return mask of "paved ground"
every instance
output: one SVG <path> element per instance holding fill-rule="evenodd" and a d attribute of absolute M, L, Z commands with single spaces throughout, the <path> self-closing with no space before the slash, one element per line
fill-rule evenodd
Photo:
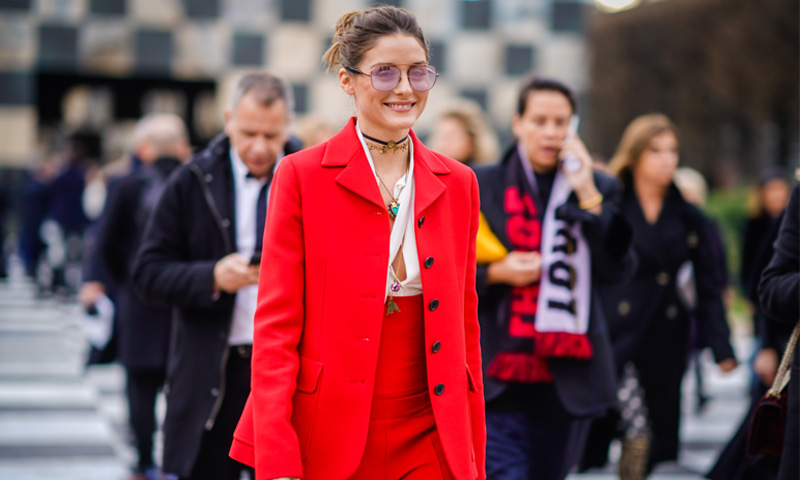
<path fill-rule="evenodd" d="M 32 286 L 20 277 L 18 268 L 14 268 L 11 281 L 0 284 L 0 479 L 21 480 L 125 480 L 134 455 L 127 443 L 126 410 L 123 396 L 124 374 L 117 365 L 96 366 L 86 370 L 83 365 L 87 345 L 79 326 L 80 310 L 75 304 L 49 299 L 35 299 Z M 707 377 L 706 391 L 713 398 L 701 416 L 694 414 L 693 382 L 687 381 L 684 422 L 682 433 L 683 445 L 680 462 L 659 467 L 651 480 L 686 480 L 702 478 L 700 474 L 709 468 L 719 450 L 736 427 L 746 405 L 745 392 L 748 373 L 743 367 L 723 378 L 707 360 L 703 366 Z M 570 476 L 568 480 L 610 480 L 616 478 L 611 466 L 607 471 Z M 746 341 L 738 341 L 736 347 L 741 359 L 749 354 Z"/>

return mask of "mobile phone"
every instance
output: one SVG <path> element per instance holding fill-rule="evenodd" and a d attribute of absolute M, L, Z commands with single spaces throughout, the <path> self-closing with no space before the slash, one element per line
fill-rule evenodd
<path fill-rule="evenodd" d="M 574 154 L 568 153 L 563 160 L 563 168 L 567 171 L 573 173 L 581 169 L 583 163 Z M 571 140 L 577 133 L 580 120 L 578 114 L 573 114 L 570 119 L 566 136 L 564 140 L 565 142 Z"/>
<path fill-rule="evenodd" d="M 259 266 L 261 261 L 261 253 L 253 255 L 250 259 L 249 264 L 253 266 Z"/>

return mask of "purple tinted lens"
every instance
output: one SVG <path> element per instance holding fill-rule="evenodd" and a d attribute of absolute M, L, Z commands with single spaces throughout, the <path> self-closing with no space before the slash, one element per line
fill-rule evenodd
<path fill-rule="evenodd" d="M 427 91 L 432 88 L 436 80 L 436 71 L 434 67 L 430 66 L 420 66 L 416 67 L 412 67 L 408 73 L 409 81 L 413 89 L 420 91 Z"/>
<path fill-rule="evenodd" d="M 399 82 L 401 74 L 400 70 L 397 67 L 385 65 L 374 68 L 372 72 L 372 81 L 373 85 L 377 90 L 387 92 L 385 91 L 390 91 L 396 87 Z"/>
<path fill-rule="evenodd" d="M 382 65 L 373 69 L 371 74 L 373 87 L 377 90 L 385 92 L 393 90 L 399 83 L 402 75 L 400 69 L 392 65 Z M 435 83 L 437 75 L 436 69 L 431 66 L 428 65 L 424 66 L 417 66 L 410 68 L 407 75 L 412 88 L 417 91 L 427 91 L 431 89 Z"/>

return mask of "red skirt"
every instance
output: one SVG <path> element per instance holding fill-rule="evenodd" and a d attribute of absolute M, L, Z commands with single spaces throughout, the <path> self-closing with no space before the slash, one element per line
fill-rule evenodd
<path fill-rule="evenodd" d="M 415 296 L 394 298 L 400 310 L 390 315 L 384 315 L 369 428 L 365 449 L 360 465 L 350 480 L 399 480 L 448 480 L 452 479 L 436 428 L 428 392 L 422 294 Z"/>

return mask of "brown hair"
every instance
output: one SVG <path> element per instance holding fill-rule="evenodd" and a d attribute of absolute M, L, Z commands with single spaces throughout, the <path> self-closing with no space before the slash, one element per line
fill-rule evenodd
<path fill-rule="evenodd" d="M 665 132 L 671 132 L 678 138 L 678 132 L 676 127 L 664 114 L 649 114 L 637 117 L 626 128 L 616 152 L 608 164 L 609 171 L 614 175 L 621 176 L 624 172 L 629 171 L 636 165 L 653 138 Z"/>
<path fill-rule="evenodd" d="M 338 65 L 345 67 L 357 67 L 361 62 L 364 56 L 374 45 L 378 39 L 386 35 L 397 34 L 405 34 L 415 37 L 425 49 L 427 59 L 429 59 L 429 48 L 422 31 L 414 15 L 404 9 L 392 6 L 381 6 L 364 10 L 352 11 L 343 15 L 338 19 L 331 46 L 323 55 L 323 61 L 329 71 L 333 69 Z"/>
<path fill-rule="evenodd" d="M 460 99 L 446 107 L 440 115 L 440 119 L 451 118 L 459 122 L 473 142 L 473 150 L 465 163 L 469 164 L 473 163 L 486 164 L 497 161 L 499 153 L 499 146 L 497 138 L 483 111 L 479 105 L 469 100 Z"/>

